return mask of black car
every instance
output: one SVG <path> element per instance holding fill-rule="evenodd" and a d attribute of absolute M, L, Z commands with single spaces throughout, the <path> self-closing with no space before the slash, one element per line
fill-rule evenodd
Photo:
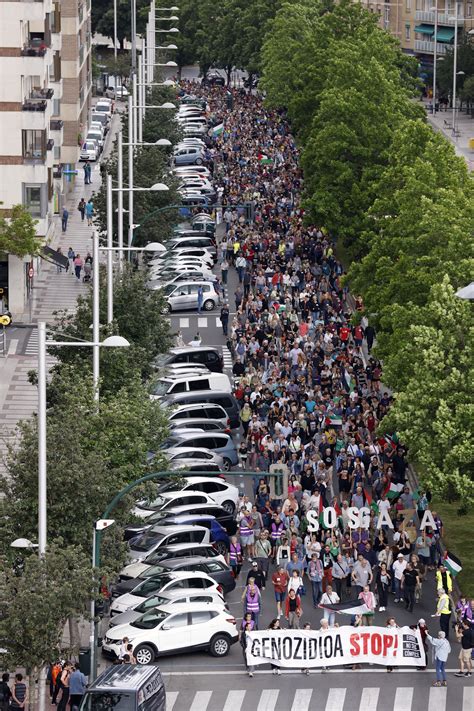
<path fill-rule="evenodd" d="M 137 578 L 123 578 L 113 586 L 113 598 L 118 597 L 129 592 L 146 579 L 151 579 L 156 580 L 162 578 L 163 584 L 169 580 L 169 573 L 180 571 L 181 572 L 203 572 L 208 574 L 217 583 L 221 585 L 224 593 L 227 593 L 235 588 L 235 580 L 229 566 L 220 560 L 200 556 L 190 557 L 185 556 L 173 559 L 167 559 L 160 562 L 143 571 Z"/>
<path fill-rule="evenodd" d="M 155 361 L 156 367 L 164 367 L 171 364 L 178 363 L 183 363 L 200 364 L 205 366 L 212 372 L 223 373 L 223 357 L 221 352 L 216 348 L 204 346 L 198 347 L 181 347 L 171 348 L 168 353 L 160 356 Z"/>
<path fill-rule="evenodd" d="M 226 79 L 222 75 L 217 72 L 208 72 L 206 76 L 202 79 L 202 84 L 210 86 L 226 86 Z"/>
<path fill-rule="evenodd" d="M 125 528 L 124 535 L 125 540 L 129 540 L 138 535 L 152 525 L 161 525 L 177 516 L 190 513 L 208 515 L 214 516 L 229 535 L 235 535 L 237 528 L 237 524 L 234 516 L 218 505 L 208 504 L 194 504 L 191 506 L 178 506 L 154 513 L 144 521 L 137 522 L 136 524 L 130 524 Z M 185 475 L 189 476 L 188 471 Z"/>

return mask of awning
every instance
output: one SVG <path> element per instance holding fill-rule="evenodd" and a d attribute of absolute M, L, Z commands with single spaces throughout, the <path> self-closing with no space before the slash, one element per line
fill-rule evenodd
<path fill-rule="evenodd" d="M 414 27 L 416 33 L 419 33 L 429 35 L 433 35 L 434 33 L 434 25 L 428 24 L 422 24 Z M 438 31 L 439 33 L 439 28 Z"/>
<path fill-rule="evenodd" d="M 442 42 L 452 42 L 454 38 L 455 32 L 455 28 L 445 27 L 438 27 L 437 36 L 437 41 Z"/>

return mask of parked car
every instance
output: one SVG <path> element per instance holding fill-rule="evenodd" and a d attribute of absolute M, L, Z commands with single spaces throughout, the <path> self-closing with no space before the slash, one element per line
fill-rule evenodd
<path fill-rule="evenodd" d="M 173 490 L 174 491 L 164 491 L 157 497 L 153 501 L 153 505 L 148 501 L 140 501 L 133 510 L 132 513 L 140 518 L 146 518 L 154 511 L 158 511 L 182 505 L 190 505 L 202 503 L 215 504 L 214 500 L 207 495 L 200 492 L 190 491 L 185 492 Z M 209 453 L 211 457 L 219 456 Z"/>
<path fill-rule="evenodd" d="M 177 459 L 169 462 L 168 466 L 169 470 L 175 472 L 192 473 L 197 472 L 205 474 L 217 476 L 223 470 L 223 466 L 220 466 L 212 462 L 207 461 L 203 462 L 203 460 L 195 458 L 185 459 Z"/>
<path fill-rule="evenodd" d="M 164 592 L 173 589 L 186 589 L 190 588 L 215 592 L 220 593 L 223 599 L 223 591 L 222 587 L 206 574 L 183 571 L 175 571 L 156 578 L 150 578 L 142 582 L 134 589 L 130 592 L 113 599 L 111 606 L 111 616 L 121 613 L 155 594 Z"/>
<path fill-rule="evenodd" d="M 193 374 L 178 374 L 173 377 L 165 377 L 161 378 L 153 385 L 151 390 L 153 398 L 162 398 L 170 394 L 200 390 L 208 390 L 232 392 L 232 385 L 227 375 L 220 373 L 201 373 L 197 372 Z"/>
<path fill-rule="evenodd" d="M 203 149 L 195 146 L 188 146 L 180 148 L 174 155 L 173 158 L 174 165 L 178 166 L 183 165 L 202 165 L 205 161 L 205 154 Z"/>
<path fill-rule="evenodd" d="M 204 448 L 196 448 L 180 446 L 171 448 L 164 451 L 171 465 L 172 464 L 180 463 L 180 468 L 186 467 L 190 462 L 200 461 L 202 466 L 206 468 L 210 465 L 215 465 L 219 466 L 219 471 L 222 471 L 224 466 L 223 457 Z"/>
<path fill-rule="evenodd" d="M 109 128 L 109 122 L 108 117 L 105 113 L 101 112 L 97 112 L 93 111 L 91 115 L 91 123 L 94 122 L 100 123 L 104 132 L 104 136 L 108 132 Z"/>
<path fill-rule="evenodd" d="M 229 471 L 232 466 L 236 466 L 239 461 L 237 450 L 234 442 L 232 438 L 228 433 L 222 432 L 201 432 L 191 431 L 180 434 L 174 433 L 168 438 L 174 442 L 172 446 L 176 448 L 181 446 L 203 448 L 220 455 L 223 459 L 224 470 Z"/>
<path fill-rule="evenodd" d="M 191 248 L 206 249 L 215 254 L 216 248 L 215 240 L 212 236 L 208 236 L 197 233 L 197 231 L 183 231 L 179 234 L 176 234 L 169 240 L 168 245 L 169 250 L 172 252 L 179 249 Z"/>
<path fill-rule="evenodd" d="M 105 636 L 102 649 L 104 653 L 116 658 L 119 656 L 121 643 L 124 636 L 132 640 L 133 654 L 140 665 L 151 664 L 159 656 L 202 649 L 208 650 L 212 656 L 222 657 L 227 655 L 232 644 L 238 641 L 236 622 L 229 612 L 216 605 L 193 603 L 184 605 L 168 605 L 152 610 L 130 624 L 121 625 L 109 630 Z"/>
<path fill-rule="evenodd" d="M 100 149 L 98 143 L 94 140 L 86 140 L 83 144 L 80 153 L 80 161 L 85 161 L 94 162 L 98 160 L 100 153 Z"/>
<path fill-rule="evenodd" d="M 128 99 L 129 94 L 128 90 L 124 85 L 120 84 L 116 86 L 111 84 L 110 82 L 113 77 L 109 78 L 109 82 L 107 87 L 105 91 L 105 95 L 110 98 L 115 100 L 119 100 Z"/>
<path fill-rule="evenodd" d="M 129 548 L 128 554 L 130 562 L 143 559 L 161 547 L 179 543 L 206 543 L 210 542 L 210 534 L 208 529 L 195 526 L 187 526 L 183 525 L 172 529 L 168 527 L 154 526 L 144 533 L 130 540 L 128 544 Z"/>
<path fill-rule="evenodd" d="M 230 432 L 229 428 L 223 426 L 221 420 L 208 419 L 192 418 L 194 419 L 180 420 L 169 423 L 170 433 L 171 434 L 176 431 L 182 432 L 188 430 L 200 430 L 206 432 Z"/>
<path fill-rule="evenodd" d="M 237 527 L 236 521 L 233 514 L 225 510 L 222 506 L 215 504 L 195 504 L 176 506 L 166 510 L 154 512 L 144 523 L 144 525 L 159 525 L 168 520 L 174 520 L 175 517 L 192 513 L 214 516 L 225 529 L 229 535 L 234 535 Z M 215 552 L 211 545 L 207 544 L 195 544 L 191 547 L 186 544 L 175 544 L 174 546 L 162 549 L 163 551 L 172 550 L 181 551 L 181 548 L 187 546 L 190 551 L 201 550 L 206 551 L 203 553 L 193 553 L 204 557 L 215 557 L 213 556 L 208 556 L 209 549 Z M 124 537 L 128 539 L 141 532 L 140 527 L 141 523 L 128 524 L 125 530 Z M 163 552 L 160 550 L 152 554 L 151 558 L 159 562 L 158 558 Z M 179 557 L 178 554 L 173 557 Z"/>
<path fill-rule="evenodd" d="M 110 122 L 112 118 L 113 111 L 112 104 L 111 100 L 107 99 L 102 99 L 97 102 L 93 108 L 94 113 L 101 113 L 107 116 L 108 121 Z"/>
<path fill-rule="evenodd" d="M 168 490 L 159 495 L 152 503 L 149 507 L 149 516 L 155 510 L 162 510 L 160 497 L 167 497 L 174 491 L 183 493 L 190 490 L 194 492 L 200 491 L 210 496 L 215 503 L 221 506 L 231 514 L 235 511 L 239 496 L 239 488 L 218 477 L 202 477 L 194 476 L 192 477 L 183 477 L 182 482 L 173 482 Z M 147 510 L 146 502 L 144 502 L 139 505 L 143 511 Z M 146 518 L 143 512 L 141 517 Z"/>
<path fill-rule="evenodd" d="M 170 406 L 194 404 L 199 403 L 206 406 L 216 404 L 222 406 L 227 413 L 229 422 L 229 427 L 232 429 L 240 427 L 240 408 L 236 399 L 232 394 L 224 392 L 202 391 L 196 392 L 186 392 L 168 395 L 164 399 L 164 404 Z"/>
<path fill-rule="evenodd" d="M 171 284 L 164 288 L 163 292 L 166 302 L 163 309 L 164 313 L 169 313 L 173 311 L 188 310 L 198 309 L 198 290 L 200 286 L 203 292 L 203 301 L 202 308 L 206 311 L 212 311 L 220 305 L 221 299 L 213 283 L 209 282 L 201 282 L 192 281 L 175 284 Z"/>
<path fill-rule="evenodd" d="M 160 669 L 156 666 L 122 664 L 109 667 L 94 681 L 90 678 L 80 705 L 81 711 L 98 711 L 103 709 L 120 711 L 126 708 L 129 711 L 145 711 L 145 709 L 156 711 L 166 711 L 166 693 Z"/>
<path fill-rule="evenodd" d="M 201 346 L 199 347 L 179 347 L 171 348 L 168 353 L 158 356 L 155 360 L 155 367 L 162 367 L 166 365 L 185 363 L 193 363 L 205 365 L 210 370 L 214 372 L 222 372 L 223 368 L 223 357 L 220 349 L 210 346 Z M 221 408 L 218 412 L 217 418 L 226 418 Z M 205 417 L 216 418 L 216 408 L 214 408 L 214 414 L 206 414 Z M 177 408 L 173 414 L 172 419 L 177 419 L 176 414 L 180 408 Z M 187 408 L 188 411 L 198 409 L 199 405 L 191 408 Z M 188 414 L 183 417 L 189 417 Z"/>
<path fill-rule="evenodd" d="M 175 514 L 168 517 L 160 518 L 156 524 L 150 520 L 155 514 L 142 523 L 141 529 L 139 525 L 127 527 L 125 533 L 131 533 L 135 530 L 134 536 L 140 535 L 151 528 L 155 525 L 166 526 L 172 526 L 195 525 L 210 529 L 211 545 L 219 555 L 225 556 L 229 548 L 229 538 L 227 532 L 220 522 L 214 516 L 206 514 L 187 512 L 188 513 Z M 164 556 L 161 551 L 159 547 L 156 557 L 153 553 L 139 563 L 128 565 L 120 572 L 120 579 L 127 579 L 127 577 L 139 577 L 148 567 L 165 560 L 174 557 L 172 549 L 176 546 L 168 546 Z M 184 552 L 186 549 L 183 544 L 183 549 L 178 549 L 180 556 L 191 555 Z M 202 544 L 205 551 L 208 545 Z M 188 544 L 187 551 L 192 548 Z"/>
<path fill-rule="evenodd" d="M 188 589 L 177 588 L 166 591 L 145 599 L 144 601 L 124 612 L 110 618 L 109 625 L 109 629 L 118 625 L 131 623 L 150 610 L 165 605 L 184 604 L 189 605 L 190 603 L 213 604 L 225 609 L 226 604 L 221 595 L 212 591 L 206 591 L 192 588 Z"/>
<path fill-rule="evenodd" d="M 89 129 L 85 140 L 86 142 L 91 141 L 95 141 L 98 145 L 100 153 L 103 151 L 104 145 L 104 140 L 103 135 L 101 130 L 97 129 Z"/>

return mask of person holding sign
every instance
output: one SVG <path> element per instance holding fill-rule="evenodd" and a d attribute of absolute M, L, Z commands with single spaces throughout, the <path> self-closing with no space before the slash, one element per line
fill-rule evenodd
<path fill-rule="evenodd" d="M 322 609 L 326 605 L 334 605 L 339 603 L 340 599 L 338 595 L 334 592 L 329 584 L 326 588 L 326 592 L 322 596 L 319 605 Z M 335 613 L 327 609 L 324 609 L 324 619 L 328 621 L 329 626 L 334 626 L 335 622 Z"/>

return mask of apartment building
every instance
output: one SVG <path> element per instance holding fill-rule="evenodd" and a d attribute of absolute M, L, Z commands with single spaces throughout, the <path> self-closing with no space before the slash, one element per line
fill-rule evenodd
<path fill-rule="evenodd" d="M 61 69 L 63 81 L 63 91 L 60 117 L 64 124 L 63 142 L 61 152 L 61 162 L 66 169 L 66 178 L 69 183 L 75 178 L 67 171 L 72 171 L 79 158 L 81 140 L 86 133 L 91 101 L 92 77 L 91 54 L 91 0 L 61 0 L 61 30 L 62 36 Z"/>
<path fill-rule="evenodd" d="M 63 187 L 59 162 L 63 131 L 59 113 L 62 94 L 62 84 L 59 59 L 61 50 L 61 17 L 59 0 L 0 0 L 0 197 L 2 214 L 8 218 L 12 206 L 19 204 L 25 205 L 37 221 L 37 234 L 47 240 L 52 237 L 54 211 L 58 210 Z M 11 311 L 16 314 L 23 312 L 29 295 L 31 269 L 37 270 L 38 264 L 28 256 L 23 261 L 11 255 L 0 254 L 0 287 Z"/>
<path fill-rule="evenodd" d="M 448 47 L 453 45 L 455 32 L 455 26 L 457 21 L 459 37 L 464 32 L 468 32 L 474 28 L 474 19 L 472 13 L 472 0 L 461 0 L 457 2 L 457 19 L 455 0 L 397 0 L 387 0 L 387 2 L 378 2 L 374 0 L 361 0 L 362 4 L 370 11 L 379 14 L 379 25 L 388 31 L 398 39 L 404 51 L 419 57 L 422 64 L 432 65 L 434 54 L 434 45 L 435 23 L 437 27 L 437 42 L 436 53 L 438 57 L 446 53 Z"/>

